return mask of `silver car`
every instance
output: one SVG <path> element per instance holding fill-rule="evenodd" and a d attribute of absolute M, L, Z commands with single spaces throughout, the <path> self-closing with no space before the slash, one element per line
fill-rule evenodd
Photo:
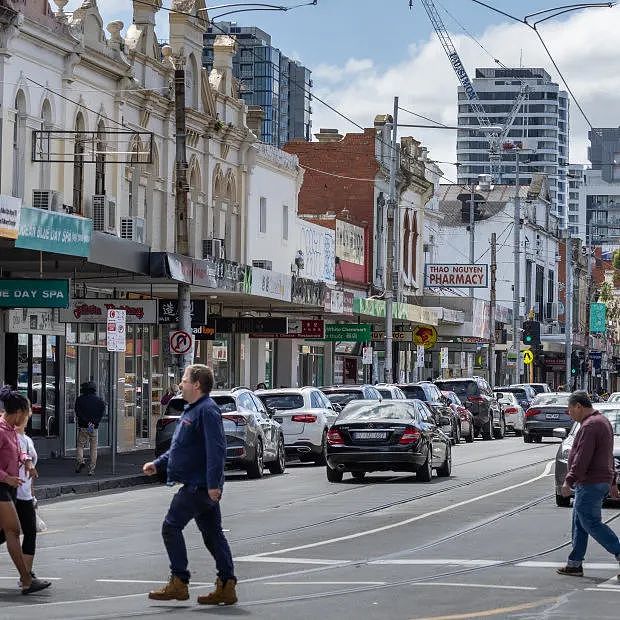
<path fill-rule="evenodd" d="M 523 436 L 525 443 L 530 443 L 534 441 L 541 442 L 543 437 L 553 437 L 555 428 L 562 427 L 568 431 L 572 426 L 573 422 L 568 413 L 568 399 L 571 394 L 564 392 L 558 393 L 542 393 L 537 396 L 525 413 L 525 420 Z"/>
<path fill-rule="evenodd" d="M 561 507 L 570 507 L 570 497 L 566 498 L 562 496 L 560 491 L 567 473 L 567 468 L 568 456 L 573 444 L 576 434 L 580 427 L 580 423 L 574 423 L 568 434 L 565 428 L 558 428 L 554 430 L 554 436 L 564 439 L 557 451 L 555 462 L 555 484 L 556 504 Z M 602 403 L 597 405 L 597 410 L 607 417 L 610 421 L 614 431 L 614 456 L 616 471 L 620 472 L 620 403 Z"/>

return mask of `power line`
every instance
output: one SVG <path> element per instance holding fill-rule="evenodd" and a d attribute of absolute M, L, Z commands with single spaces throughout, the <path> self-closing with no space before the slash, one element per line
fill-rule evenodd
<path fill-rule="evenodd" d="M 412 111 L 405 108 L 401 106 L 399 106 L 399 110 L 403 111 L 407 113 L 422 119 L 436 124 L 437 126 L 447 128 L 453 128 L 433 119 Z M 400 123 L 399 126 L 401 126 Z"/>

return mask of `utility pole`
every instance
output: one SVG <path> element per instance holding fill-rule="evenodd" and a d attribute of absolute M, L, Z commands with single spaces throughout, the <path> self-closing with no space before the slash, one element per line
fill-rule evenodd
<path fill-rule="evenodd" d="M 519 383 L 521 374 L 520 343 L 520 236 L 520 219 L 521 221 L 520 204 L 519 149 L 514 149 L 515 155 L 515 187 L 514 210 L 514 229 L 513 233 L 514 255 L 513 314 L 513 349 L 516 356 L 515 361 L 514 383 Z"/>
<path fill-rule="evenodd" d="M 398 297 L 398 273 L 394 274 L 394 267 L 399 263 L 396 256 L 395 229 L 395 217 L 399 217 L 396 193 L 396 180 L 398 161 L 397 136 L 398 99 L 394 96 L 394 104 L 392 134 L 392 149 L 390 162 L 389 195 L 387 207 L 387 245 L 385 275 L 385 297 L 386 307 L 385 328 L 386 340 L 384 374 L 384 382 L 393 383 L 393 299 Z"/>
<path fill-rule="evenodd" d="M 475 192 L 476 186 L 473 181 L 470 188 L 469 221 L 469 262 L 473 265 L 475 261 Z M 472 299 L 474 296 L 474 287 L 469 287 L 469 295 Z"/>
<path fill-rule="evenodd" d="M 592 256 L 593 252 L 592 233 L 592 229 L 590 225 L 590 229 L 586 228 L 586 246 L 587 268 L 586 303 L 586 338 L 584 354 L 584 362 L 583 367 L 585 371 L 582 374 L 582 389 L 589 392 L 590 390 L 590 374 L 588 370 L 590 363 L 590 352 L 591 348 L 590 343 L 591 337 L 590 324 L 590 320 L 592 297 Z"/>
<path fill-rule="evenodd" d="M 495 331 L 496 299 L 496 279 L 497 263 L 496 248 L 497 244 L 496 239 L 496 234 L 494 231 L 491 235 L 490 280 L 490 327 L 488 357 L 488 364 L 489 382 L 491 386 L 495 386 Z"/>
<path fill-rule="evenodd" d="M 564 311 L 565 321 L 565 344 L 566 366 L 566 390 L 571 392 L 572 382 L 572 308 L 573 304 L 572 300 L 573 296 L 572 269 L 572 242 L 568 227 L 566 233 L 565 258 L 565 307 Z"/>

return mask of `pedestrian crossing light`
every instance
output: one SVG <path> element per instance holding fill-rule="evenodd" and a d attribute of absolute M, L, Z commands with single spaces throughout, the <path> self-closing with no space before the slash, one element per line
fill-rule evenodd
<path fill-rule="evenodd" d="M 541 343 L 540 336 L 540 322 L 536 321 L 529 321 L 524 321 L 523 325 L 522 342 L 527 345 L 538 345 Z"/>

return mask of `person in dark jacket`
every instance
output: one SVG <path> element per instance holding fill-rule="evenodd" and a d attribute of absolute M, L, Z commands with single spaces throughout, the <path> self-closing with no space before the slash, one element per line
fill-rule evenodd
<path fill-rule="evenodd" d="M 168 484 L 179 483 L 183 485 L 173 498 L 162 527 L 162 536 L 169 557 L 171 574 L 168 583 L 160 589 L 149 592 L 149 598 L 155 600 L 187 600 L 189 596 L 188 587 L 190 575 L 183 529 L 191 519 L 195 520 L 207 549 L 215 559 L 217 571 L 216 589 L 208 595 L 198 597 L 198 604 L 229 605 L 237 602 L 235 577 L 231 550 L 222 530 L 220 504 L 223 490 L 226 443 L 220 409 L 209 396 L 214 384 L 213 372 L 209 367 L 196 363 L 186 369 L 180 384 L 182 395 L 187 404 L 177 424 L 169 450 L 154 461 L 146 463 L 143 467 L 144 474 L 154 475 L 159 471 L 167 471 Z"/>
<path fill-rule="evenodd" d="M 614 500 L 619 498 L 613 453 L 614 441 L 614 432 L 609 420 L 593 408 L 591 399 L 585 391 L 575 391 L 568 398 L 568 411 L 571 418 L 580 425 L 568 457 L 568 471 L 561 492 L 564 497 L 570 497 L 574 488 L 574 498 L 572 533 L 572 549 L 565 567 L 557 569 L 558 574 L 583 577 L 582 564 L 585 556 L 589 535 L 593 538 L 620 562 L 620 540 L 613 530 L 601 520 L 602 504 L 609 493 Z"/>
<path fill-rule="evenodd" d="M 85 465 L 84 454 L 84 449 L 88 443 L 90 447 L 90 459 L 88 471 L 89 476 L 94 475 L 97 458 L 97 444 L 98 426 L 104 414 L 106 405 L 104 401 L 96 394 L 96 386 L 94 382 L 90 381 L 80 385 L 81 393 L 76 400 L 75 407 L 78 428 L 77 441 L 77 461 L 75 471 L 79 474 Z"/>

